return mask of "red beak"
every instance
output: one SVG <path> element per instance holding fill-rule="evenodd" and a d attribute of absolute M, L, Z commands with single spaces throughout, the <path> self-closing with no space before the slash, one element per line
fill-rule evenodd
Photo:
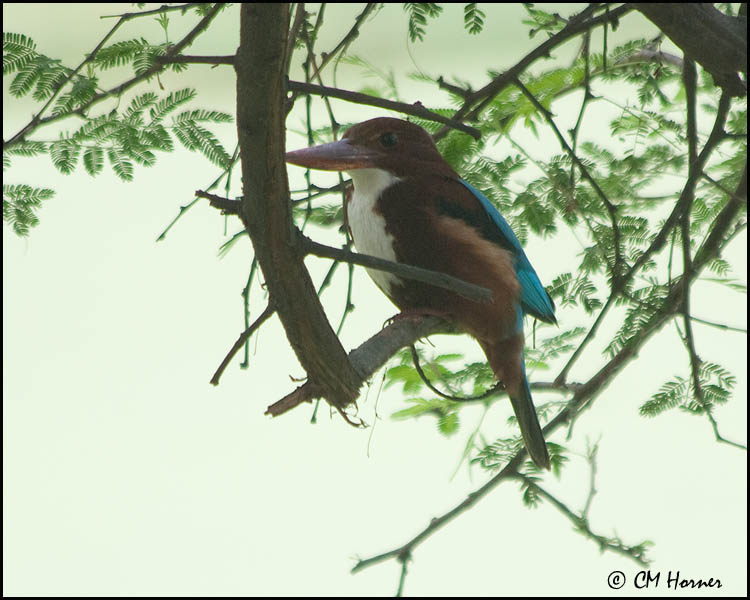
<path fill-rule="evenodd" d="M 365 147 L 351 143 L 347 138 L 338 141 L 286 153 L 285 158 L 286 162 L 300 166 L 316 169 L 324 170 L 339 171 L 374 167 L 377 154 Z"/>

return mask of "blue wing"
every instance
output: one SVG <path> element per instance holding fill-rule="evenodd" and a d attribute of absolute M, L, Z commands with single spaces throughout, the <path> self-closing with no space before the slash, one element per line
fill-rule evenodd
<path fill-rule="evenodd" d="M 554 304 L 545 289 L 523 250 L 522 246 L 509 225 L 494 205 L 478 190 L 462 179 L 458 179 L 480 202 L 486 212 L 498 229 L 501 235 L 513 249 L 515 254 L 515 269 L 521 288 L 521 306 L 524 312 L 546 322 L 555 323 Z"/>

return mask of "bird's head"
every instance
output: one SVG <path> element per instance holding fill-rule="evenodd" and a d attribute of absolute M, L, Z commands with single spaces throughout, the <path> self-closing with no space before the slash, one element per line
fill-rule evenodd
<path fill-rule="evenodd" d="M 294 151 L 286 153 L 285 159 L 289 163 L 314 169 L 352 172 L 361 169 L 382 169 L 398 177 L 419 174 L 436 174 L 456 177 L 455 172 L 440 154 L 430 134 L 420 126 L 396 118 L 380 117 L 350 127 L 339 141 Z"/>

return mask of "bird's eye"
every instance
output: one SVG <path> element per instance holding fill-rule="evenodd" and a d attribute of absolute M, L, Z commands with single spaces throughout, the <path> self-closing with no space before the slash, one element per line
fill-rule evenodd
<path fill-rule="evenodd" d="M 381 135 L 379 139 L 381 145 L 386 148 L 390 148 L 395 146 L 398 142 L 398 138 L 396 134 L 392 132 L 388 132 Z"/>

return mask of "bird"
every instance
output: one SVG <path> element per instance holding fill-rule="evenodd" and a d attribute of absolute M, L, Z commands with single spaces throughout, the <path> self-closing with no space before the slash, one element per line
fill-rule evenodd
<path fill-rule="evenodd" d="M 284 156 L 287 163 L 313 169 L 348 172 L 354 188 L 345 207 L 345 216 L 356 251 L 383 259 L 441 272 L 489 289 L 494 297 L 490 303 L 471 300 L 453 291 L 375 269 L 367 269 L 376 284 L 404 314 L 426 314 L 440 316 L 475 338 L 484 352 L 490 366 L 508 394 L 529 456 L 540 469 L 550 469 L 549 453 L 533 402 L 525 369 L 524 348 L 524 314 L 555 325 L 555 307 L 512 229 L 496 207 L 477 189 L 462 178 L 441 155 L 431 135 L 417 124 L 391 117 L 379 117 L 350 126 L 339 141 L 288 152 Z"/>

